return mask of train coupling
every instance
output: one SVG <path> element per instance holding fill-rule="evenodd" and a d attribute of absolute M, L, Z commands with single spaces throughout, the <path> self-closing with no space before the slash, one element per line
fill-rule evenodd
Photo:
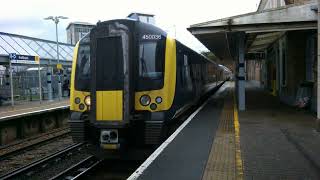
<path fill-rule="evenodd" d="M 117 129 L 103 129 L 105 130 L 101 130 L 100 137 L 100 146 L 104 149 L 119 149 L 120 147 L 118 131 Z"/>

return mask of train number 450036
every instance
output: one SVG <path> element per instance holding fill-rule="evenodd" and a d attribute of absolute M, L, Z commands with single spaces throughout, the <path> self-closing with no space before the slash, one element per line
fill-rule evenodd
<path fill-rule="evenodd" d="M 160 40 L 161 39 L 161 35 L 146 34 L 142 36 L 142 39 L 145 40 Z"/>

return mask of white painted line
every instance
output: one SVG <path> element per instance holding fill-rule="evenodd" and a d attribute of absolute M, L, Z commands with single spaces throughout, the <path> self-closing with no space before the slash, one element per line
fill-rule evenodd
<path fill-rule="evenodd" d="M 174 139 L 184 128 L 202 109 L 208 102 L 211 98 L 208 98 L 195 112 L 191 114 L 185 122 L 181 125 L 179 127 L 172 135 L 155 150 L 135 171 L 131 176 L 126 179 L 128 180 L 134 180 L 138 178 L 149 166 L 161 153 Z"/>
<path fill-rule="evenodd" d="M 30 114 L 39 113 L 52 110 L 66 108 L 70 106 L 68 105 L 64 105 L 66 106 L 61 106 L 45 109 L 44 109 L 36 111 L 27 112 L 18 114 L 11 115 L 2 117 L 0 117 L 0 120 L 3 120 L 4 119 L 16 117 Z"/>

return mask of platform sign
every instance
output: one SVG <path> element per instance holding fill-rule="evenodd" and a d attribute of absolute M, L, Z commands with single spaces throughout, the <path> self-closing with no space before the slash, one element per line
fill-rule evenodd
<path fill-rule="evenodd" d="M 11 63 L 28 64 L 39 64 L 40 60 L 39 56 L 22 55 L 21 55 L 14 53 L 10 53 L 9 55 L 9 59 Z"/>
<path fill-rule="evenodd" d="M 40 64 L 40 58 L 39 56 L 21 55 L 14 53 L 10 53 L 9 56 L 9 60 L 10 78 L 11 96 L 11 105 L 14 106 L 14 102 L 13 83 L 13 74 L 12 65 L 13 63 L 20 64 L 37 64 L 38 66 L 38 70 L 39 88 L 39 94 L 40 104 L 42 101 L 42 88 L 41 81 Z"/>

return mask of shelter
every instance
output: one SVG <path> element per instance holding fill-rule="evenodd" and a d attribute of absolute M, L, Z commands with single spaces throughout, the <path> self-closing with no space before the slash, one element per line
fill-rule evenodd
<path fill-rule="evenodd" d="M 299 93 L 300 84 L 308 82 L 313 85 L 311 98 L 313 110 L 316 110 L 316 99 L 317 95 L 316 91 L 317 83 L 313 70 L 316 64 L 316 48 L 317 10 L 318 10 L 316 1 L 307 1 L 262 0 L 256 13 L 255 12 L 196 24 L 190 26 L 188 30 L 219 58 L 228 61 L 235 61 L 236 88 L 239 110 L 245 110 L 245 84 L 247 68 L 245 62 L 251 60 L 257 60 L 262 62 L 261 75 L 261 81 L 265 88 L 271 91 L 275 96 L 279 96 L 281 100 L 289 104 L 294 104 Z"/>

